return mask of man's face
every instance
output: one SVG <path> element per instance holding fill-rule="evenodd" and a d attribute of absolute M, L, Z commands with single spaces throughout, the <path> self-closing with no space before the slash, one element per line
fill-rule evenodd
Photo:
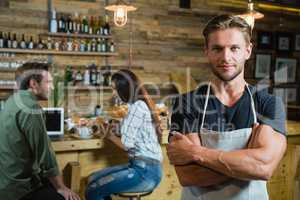
<path fill-rule="evenodd" d="M 49 72 L 45 71 L 43 71 L 42 74 L 43 78 L 41 82 L 36 86 L 35 94 L 38 98 L 40 100 L 48 100 L 48 99 L 50 95 L 52 89 L 53 91 L 53 80 L 52 76 Z"/>
<path fill-rule="evenodd" d="M 205 52 L 211 65 L 212 72 L 222 81 L 228 82 L 234 79 L 239 76 L 243 76 L 244 67 L 246 60 L 250 58 L 252 48 L 252 44 L 248 44 L 245 40 L 243 33 L 240 30 L 233 28 L 229 29 L 221 30 L 210 33 L 208 37 L 208 43 Z"/>

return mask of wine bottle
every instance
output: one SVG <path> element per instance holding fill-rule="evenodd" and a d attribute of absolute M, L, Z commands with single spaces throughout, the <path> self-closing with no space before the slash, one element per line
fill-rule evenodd
<path fill-rule="evenodd" d="M 56 15 L 56 11 L 54 10 L 52 10 L 52 15 L 50 23 L 50 32 L 52 33 L 56 33 L 58 28 L 57 25 Z"/>
<path fill-rule="evenodd" d="M 97 51 L 97 52 L 101 52 L 102 45 L 101 42 L 100 38 L 98 38 L 97 43 L 97 49 L 96 47 Z"/>
<path fill-rule="evenodd" d="M 57 52 L 58 51 L 60 50 L 60 44 L 59 40 L 55 40 L 54 44 L 54 48 Z"/>
<path fill-rule="evenodd" d="M 13 34 L 12 48 L 18 48 L 18 41 L 17 40 L 16 33 Z"/>
<path fill-rule="evenodd" d="M 108 21 L 109 19 L 108 20 L 108 15 L 105 15 L 105 23 L 103 28 L 104 30 L 104 35 L 110 35 L 110 26 Z"/>
<path fill-rule="evenodd" d="M 87 52 L 91 52 L 91 42 L 92 41 L 88 40 L 86 42 L 86 50 Z"/>
<path fill-rule="evenodd" d="M 42 40 L 41 37 L 39 37 L 39 41 L 37 45 L 37 48 L 40 49 L 44 49 L 45 48 Z"/>
<path fill-rule="evenodd" d="M 30 35 L 30 40 L 27 47 L 29 49 L 33 49 L 34 47 L 33 37 L 31 36 Z"/>
<path fill-rule="evenodd" d="M 83 79 L 83 77 L 80 70 L 78 70 L 76 74 L 75 81 L 75 85 L 80 84 L 82 83 Z"/>
<path fill-rule="evenodd" d="M 91 50 L 92 52 L 96 52 L 97 44 L 96 39 L 94 38 L 92 39 Z"/>
<path fill-rule="evenodd" d="M 90 73 L 88 69 L 86 69 L 84 75 L 84 85 L 90 85 Z"/>
<path fill-rule="evenodd" d="M 3 34 L 4 33 L 0 32 L 0 48 L 4 48 L 4 41 Z"/>
<path fill-rule="evenodd" d="M 52 50 L 52 41 L 50 37 L 48 37 L 47 42 L 47 48 L 48 50 Z"/>
<path fill-rule="evenodd" d="M 66 45 L 67 45 L 67 51 L 73 51 L 73 43 L 71 39 L 69 37 Z"/>
<path fill-rule="evenodd" d="M 12 45 L 11 34 L 12 33 L 8 32 L 7 44 L 7 48 L 12 48 Z"/>
<path fill-rule="evenodd" d="M 113 41 L 111 41 L 110 44 L 110 49 L 109 47 L 110 51 L 110 52 L 114 52 L 115 50 L 115 46 Z"/>
<path fill-rule="evenodd" d="M 99 69 L 97 73 L 97 82 L 96 80 L 97 83 L 96 84 L 100 86 L 101 85 L 103 85 L 104 80 L 103 75 L 101 70 Z"/>
<path fill-rule="evenodd" d="M 71 17 L 69 14 L 66 20 L 66 32 L 69 33 L 73 33 L 73 23 L 71 19 Z"/>
<path fill-rule="evenodd" d="M 80 49 L 79 47 L 80 51 L 80 52 L 84 52 L 86 49 L 86 45 L 85 40 L 82 39 L 80 42 Z"/>
<path fill-rule="evenodd" d="M 58 28 L 60 33 L 61 32 L 66 32 L 65 27 L 66 23 L 65 25 L 65 20 L 63 15 L 61 14 L 59 21 Z"/>
<path fill-rule="evenodd" d="M 94 23 L 94 19 L 92 15 L 90 18 L 89 26 L 90 24 L 89 29 L 89 34 L 93 34 L 94 32 L 94 25 L 95 27 Z"/>
<path fill-rule="evenodd" d="M 20 43 L 20 47 L 23 49 L 27 48 L 26 47 L 25 35 L 23 33 L 22 35 L 22 39 Z"/>
<path fill-rule="evenodd" d="M 106 52 L 107 51 L 105 42 L 103 38 L 102 37 L 100 43 L 101 41 L 101 52 Z"/>
<path fill-rule="evenodd" d="M 74 15 L 72 18 L 72 20 L 73 32 L 77 34 L 80 32 L 80 22 L 78 25 L 78 14 L 76 11 Z"/>
<path fill-rule="evenodd" d="M 82 32 L 86 34 L 90 33 L 89 32 L 89 30 L 88 19 L 87 21 L 86 16 L 83 16 L 82 25 L 83 29 Z"/>
<path fill-rule="evenodd" d="M 96 85 L 97 75 L 97 69 L 95 68 L 97 68 L 95 64 L 91 64 L 89 68 L 90 68 L 90 84 L 92 85 Z"/>

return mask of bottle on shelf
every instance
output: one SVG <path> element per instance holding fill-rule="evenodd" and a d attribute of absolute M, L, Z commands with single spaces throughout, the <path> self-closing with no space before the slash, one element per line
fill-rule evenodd
<path fill-rule="evenodd" d="M 91 50 L 92 52 L 96 52 L 97 48 L 97 43 L 95 38 L 93 38 L 91 44 Z"/>
<path fill-rule="evenodd" d="M 101 52 L 102 50 L 102 46 L 100 38 L 98 38 L 97 43 L 97 44 L 96 48 L 97 52 Z"/>
<path fill-rule="evenodd" d="M 50 28 L 50 32 L 52 33 L 56 33 L 58 30 L 57 22 L 56 17 L 56 11 L 54 10 L 53 9 L 51 13 Z"/>
<path fill-rule="evenodd" d="M 114 52 L 115 51 L 115 47 L 114 42 L 112 39 L 110 43 L 110 49 L 109 47 L 110 51 L 110 52 Z"/>
<path fill-rule="evenodd" d="M 40 36 L 39 39 L 37 46 L 38 49 L 44 49 L 45 47 L 45 46 Z"/>
<path fill-rule="evenodd" d="M 94 34 L 95 25 L 93 16 L 91 16 L 90 19 L 89 26 L 90 24 L 89 29 L 89 34 Z"/>
<path fill-rule="evenodd" d="M 74 85 L 81 85 L 83 80 L 83 78 L 82 74 L 80 70 L 78 70 L 76 74 L 75 81 Z"/>
<path fill-rule="evenodd" d="M 73 25 L 73 32 L 77 34 L 80 32 L 80 23 L 81 25 L 80 21 L 79 16 L 77 12 L 76 11 L 72 19 Z"/>
<path fill-rule="evenodd" d="M 77 51 L 77 53 L 80 49 L 80 45 L 79 41 L 75 38 L 73 41 L 73 51 Z"/>
<path fill-rule="evenodd" d="M 33 49 L 34 47 L 34 45 L 33 36 L 30 36 L 30 41 L 28 43 L 27 48 L 29 49 Z"/>
<path fill-rule="evenodd" d="M 22 39 L 20 43 L 20 48 L 22 49 L 26 49 L 26 45 L 25 36 L 26 35 L 22 34 Z"/>
<path fill-rule="evenodd" d="M 73 33 L 74 32 L 73 29 L 73 23 L 71 18 L 71 14 L 70 16 L 69 14 L 66 20 L 66 32 L 69 33 Z"/>
<path fill-rule="evenodd" d="M 108 16 L 109 15 L 105 15 L 105 22 L 103 27 L 104 31 L 103 29 L 104 35 L 110 35 L 110 28 Z"/>
<path fill-rule="evenodd" d="M 59 40 L 55 40 L 54 43 L 54 50 L 59 51 L 60 49 L 60 41 Z"/>
<path fill-rule="evenodd" d="M 101 52 L 106 52 L 107 51 L 105 42 L 104 38 L 102 38 L 100 39 L 101 47 Z"/>
<path fill-rule="evenodd" d="M 52 45 L 53 47 L 52 42 L 52 41 L 50 37 L 48 37 L 47 40 L 47 48 L 48 50 L 52 50 Z"/>
<path fill-rule="evenodd" d="M 79 47 L 80 52 L 85 52 L 86 48 L 86 44 L 84 39 L 81 39 L 80 42 L 80 49 Z"/>
<path fill-rule="evenodd" d="M 72 73 L 73 75 L 72 70 L 70 66 L 67 66 L 65 71 L 64 84 L 66 86 L 68 86 L 70 82 L 72 82 L 73 79 L 72 75 Z"/>
<path fill-rule="evenodd" d="M 99 86 L 103 85 L 104 79 L 102 72 L 103 71 L 99 69 L 97 72 L 97 79 L 96 84 Z"/>
<path fill-rule="evenodd" d="M 88 19 L 87 21 L 86 16 L 83 16 L 82 23 L 82 27 L 81 32 L 85 34 L 88 34 L 89 32 L 89 28 Z"/>
<path fill-rule="evenodd" d="M 58 22 L 58 32 L 66 32 L 66 22 L 64 17 L 63 14 L 61 14 Z"/>
<path fill-rule="evenodd" d="M 84 85 L 90 85 L 90 73 L 87 67 L 84 74 Z"/>
<path fill-rule="evenodd" d="M 103 71 L 104 82 L 103 83 L 104 86 L 111 86 L 111 66 L 104 66 L 102 71 Z"/>
<path fill-rule="evenodd" d="M 66 48 L 68 48 L 65 50 L 69 51 L 73 51 L 73 43 L 71 39 L 69 37 L 66 44 Z"/>
<path fill-rule="evenodd" d="M 67 49 L 67 39 L 65 38 L 63 38 L 60 43 L 60 50 L 62 51 L 66 51 Z"/>
<path fill-rule="evenodd" d="M 11 34 L 12 33 L 8 32 L 7 43 L 6 47 L 8 48 L 12 48 L 12 43 Z"/>
<path fill-rule="evenodd" d="M 103 28 L 103 20 L 101 16 L 99 16 L 97 22 L 97 29 L 96 34 L 100 35 L 104 35 Z"/>
<path fill-rule="evenodd" d="M 16 33 L 13 34 L 12 48 L 18 48 L 18 43 Z"/>
<path fill-rule="evenodd" d="M 4 33 L 0 32 L 0 48 L 4 48 L 4 39 L 3 34 Z"/>
<path fill-rule="evenodd" d="M 94 64 L 93 64 L 89 66 L 90 74 L 90 85 L 96 85 L 97 77 L 97 66 Z"/>
<path fill-rule="evenodd" d="M 86 50 L 87 52 L 91 52 L 91 42 L 88 38 L 86 41 Z"/>

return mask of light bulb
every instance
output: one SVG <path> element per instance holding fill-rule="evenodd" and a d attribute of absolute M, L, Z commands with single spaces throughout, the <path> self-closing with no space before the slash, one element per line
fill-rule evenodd
<path fill-rule="evenodd" d="M 127 21 L 127 11 L 125 7 L 118 7 L 114 12 L 114 22 L 116 26 L 121 27 L 125 25 Z"/>
<path fill-rule="evenodd" d="M 252 30 L 253 28 L 255 23 L 255 19 L 254 16 L 248 15 L 244 15 L 246 16 L 241 16 L 241 18 L 243 18 L 251 28 Z"/>

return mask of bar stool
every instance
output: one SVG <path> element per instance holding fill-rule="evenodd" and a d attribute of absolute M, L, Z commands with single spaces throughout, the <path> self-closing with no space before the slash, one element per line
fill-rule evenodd
<path fill-rule="evenodd" d="M 135 200 L 133 199 L 140 200 L 142 199 L 142 197 L 150 195 L 153 191 L 148 191 L 150 192 L 126 192 L 115 194 L 116 195 L 120 197 L 128 198 L 130 200 Z"/>

